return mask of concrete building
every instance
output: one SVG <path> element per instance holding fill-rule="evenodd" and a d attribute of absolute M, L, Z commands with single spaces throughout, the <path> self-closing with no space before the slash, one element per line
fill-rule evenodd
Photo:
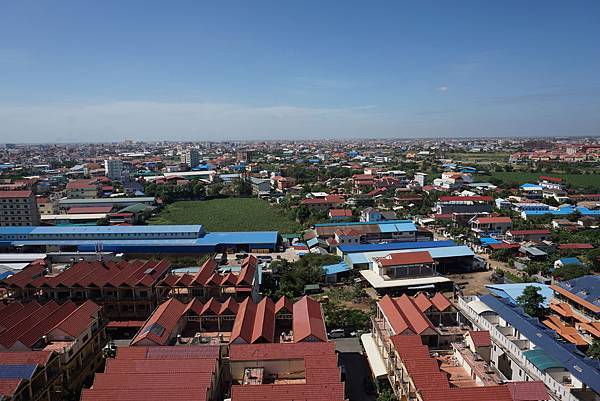
<path fill-rule="evenodd" d="M 521 308 L 517 307 L 508 300 L 502 300 L 490 294 L 477 297 L 459 297 L 457 305 L 461 312 L 477 330 L 488 330 L 493 344 L 491 349 L 490 366 L 507 381 L 540 381 L 544 383 L 549 394 L 554 400 L 565 401 L 580 401 L 597 400 L 600 392 L 600 371 L 595 363 L 578 350 L 575 346 L 558 340 L 556 332 L 549 329 L 537 320 L 526 315 Z"/>
<path fill-rule="evenodd" d="M 54 301 L 39 303 L 35 301 L 27 303 L 14 302 L 9 304 L 0 304 L 0 325 L 3 329 L 0 333 L 0 382 L 4 391 L 7 378 L 18 379 L 15 392 L 22 393 L 21 385 L 29 380 L 32 384 L 29 395 L 22 398 L 14 397 L 8 399 L 19 400 L 59 400 L 66 394 L 77 393 L 83 384 L 103 363 L 102 350 L 108 339 L 105 332 L 106 322 L 102 312 L 102 308 L 93 302 L 88 300 L 79 305 L 69 300 L 61 304 Z M 35 358 L 28 362 L 17 363 L 16 354 L 28 354 L 32 356 L 37 353 L 42 353 L 48 376 L 35 378 L 40 362 Z M 44 382 L 50 386 L 48 390 L 49 398 L 37 398 L 34 394 L 46 392 Z M 58 354 L 58 364 L 53 364 L 51 354 Z"/>
<path fill-rule="evenodd" d="M 181 163 L 183 163 L 187 165 L 191 168 L 198 166 L 200 163 L 200 155 L 197 149 L 188 149 L 182 153 L 181 156 Z"/>
<path fill-rule="evenodd" d="M 39 224 L 40 219 L 36 200 L 32 191 L 28 190 L 24 190 L 22 191 L 0 191 L 0 226 L 35 226 Z"/>
<path fill-rule="evenodd" d="M 600 338 L 600 276 L 590 275 L 563 282 L 558 282 L 550 287 L 555 292 L 550 302 L 551 315 L 541 323 L 554 330 L 564 339 L 578 346 L 587 346 Z"/>
<path fill-rule="evenodd" d="M 118 159 L 113 159 L 112 158 L 104 160 L 105 172 L 105 176 L 113 180 L 119 181 L 122 179 L 123 167 L 123 162 Z"/>
<path fill-rule="evenodd" d="M 217 346 L 204 345 L 191 347 L 120 347 L 115 358 L 108 359 L 103 373 L 96 374 L 91 388 L 82 390 L 81 401 L 115 400 L 143 401 L 159 401 L 172 399 L 183 400 L 213 401 L 222 399 L 219 388 L 221 368 L 221 357 Z"/>

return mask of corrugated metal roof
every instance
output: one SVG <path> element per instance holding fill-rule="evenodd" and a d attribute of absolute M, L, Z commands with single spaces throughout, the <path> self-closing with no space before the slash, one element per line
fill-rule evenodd
<path fill-rule="evenodd" d="M 593 366 L 575 347 L 569 347 L 561 343 L 556 340 L 556 333 L 547 329 L 536 319 L 526 317 L 522 314 L 520 309 L 512 306 L 491 295 L 480 296 L 480 300 L 491 308 L 509 324 L 514 327 L 539 348 L 544 350 L 547 355 L 561 363 L 572 375 L 600 394 L 600 371 Z"/>
<path fill-rule="evenodd" d="M 341 245 L 337 248 L 345 254 L 354 253 L 381 251 L 387 251 L 409 249 L 434 248 L 448 247 L 457 245 L 454 241 L 449 240 L 445 241 L 428 241 L 406 242 L 395 242 L 371 244 Z"/>
<path fill-rule="evenodd" d="M 331 275 L 340 273 L 345 272 L 350 270 L 350 268 L 345 262 L 341 262 L 339 263 L 330 265 L 326 265 L 322 267 L 325 272 L 326 275 Z"/>
<path fill-rule="evenodd" d="M 526 287 L 530 286 L 534 286 L 540 288 L 541 294 L 544 298 L 544 307 L 549 307 L 549 301 L 553 296 L 552 289 L 547 285 L 539 283 L 515 283 L 513 284 L 491 284 L 484 286 L 487 288 L 493 293 L 503 298 L 508 299 L 513 303 L 517 304 L 516 303 L 517 298 L 521 295 Z"/>

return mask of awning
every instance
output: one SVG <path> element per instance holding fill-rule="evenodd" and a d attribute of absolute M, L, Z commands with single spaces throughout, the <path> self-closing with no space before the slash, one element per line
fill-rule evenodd
<path fill-rule="evenodd" d="M 360 338 L 364 348 L 367 355 L 368 362 L 374 377 L 376 378 L 385 377 L 387 376 L 387 372 L 384 361 L 376 345 L 371 333 L 364 333 Z"/>

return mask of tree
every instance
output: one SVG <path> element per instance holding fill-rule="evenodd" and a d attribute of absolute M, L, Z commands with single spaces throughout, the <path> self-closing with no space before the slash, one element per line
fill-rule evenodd
<path fill-rule="evenodd" d="M 575 264 L 568 264 L 558 268 L 554 270 L 553 275 L 555 278 L 559 278 L 564 281 L 566 281 L 586 275 L 590 273 L 590 269 L 583 265 Z"/>
<path fill-rule="evenodd" d="M 296 214 L 298 222 L 302 224 L 306 222 L 310 217 L 311 216 L 311 212 L 310 211 L 306 205 L 300 205 L 297 210 Z"/>
<path fill-rule="evenodd" d="M 544 316 L 545 310 L 543 304 L 545 300 L 541 292 L 541 288 L 534 286 L 528 286 L 524 288 L 522 295 L 517 298 L 517 303 L 522 306 L 524 310 L 529 316 L 536 317 L 540 318 Z"/>
<path fill-rule="evenodd" d="M 377 401 L 396 401 L 397 399 L 395 395 L 391 389 L 390 388 L 386 388 L 381 390 L 378 394 Z"/>
<path fill-rule="evenodd" d="M 600 359 L 600 339 L 596 338 L 589 347 L 587 351 L 587 355 L 591 358 L 598 359 Z"/>

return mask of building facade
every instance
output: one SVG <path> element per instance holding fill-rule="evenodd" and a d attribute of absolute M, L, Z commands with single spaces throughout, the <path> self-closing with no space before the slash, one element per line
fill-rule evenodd
<path fill-rule="evenodd" d="M 40 218 L 36 200 L 32 191 L 28 190 L 22 191 L 0 191 L 0 226 L 35 226 L 39 224 Z"/>

